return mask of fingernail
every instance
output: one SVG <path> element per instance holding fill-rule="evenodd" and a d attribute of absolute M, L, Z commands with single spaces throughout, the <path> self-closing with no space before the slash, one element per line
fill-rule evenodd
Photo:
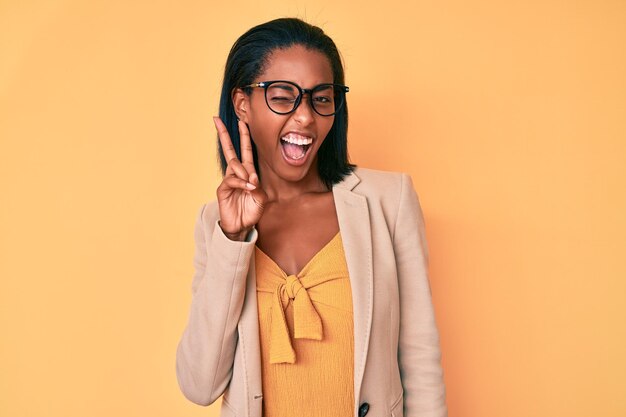
<path fill-rule="evenodd" d="M 247 188 L 251 190 L 257 189 L 256 188 L 256 186 L 248 182 L 247 181 L 246 186 Z"/>

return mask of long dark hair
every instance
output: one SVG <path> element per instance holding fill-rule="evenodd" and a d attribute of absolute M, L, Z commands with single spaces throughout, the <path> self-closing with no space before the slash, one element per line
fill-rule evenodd
<path fill-rule="evenodd" d="M 236 115 L 232 101 L 231 93 L 236 88 L 253 83 L 255 78 L 263 71 L 271 52 L 277 49 L 284 49 L 296 45 L 300 45 L 308 49 L 319 51 L 329 59 L 333 74 L 333 83 L 344 84 L 344 72 L 340 54 L 333 40 L 319 28 L 296 18 L 279 18 L 251 28 L 236 41 L 231 49 L 226 62 L 220 100 L 219 115 L 227 128 L 237 155 L 241 161 L 240 140 Z M 318 152 L 318 167 L 320 178 L 329 189 L 353 171 L 356 165 L 350 163 L 347 148 L 348 107 L 346 102 L 340 112 L 335 115 L 334 123 Z M 217 144 L 222 175 L 226 174 L 227 162 L 223 154 L 221 144 L 218 137 Z M 260 178 L 256 146 L 253 141 L 252 145 L 255 168 Z"/>

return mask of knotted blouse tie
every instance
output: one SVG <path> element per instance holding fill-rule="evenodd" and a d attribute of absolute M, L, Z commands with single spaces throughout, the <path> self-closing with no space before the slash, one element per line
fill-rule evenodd
<path fill-rule="evenodd" d="M 340 274 L 330 273 L 320 273 L 313 268 L 308 268 L 311 262 L 297 275 L 288 275 L 272 261 L 269 269 L 265 270 L 263 276 L 257 276 L 257 291 L 273 294 L 273 300 L 270 309 L 270 363 L 295 363 L 296 356 L 290 339 L 288 326 L 285 314 L 285 310 L 291 301 L 293 307 L 294 323 L 293 338 L 322 340 L 323 334 L 322 321 L 312 302 L 317 301 L 314 294 L 310 294 L 308 290 L 332 280 L 346 278 Z M 262 252 L 266 257 L 270 258 Z"/>

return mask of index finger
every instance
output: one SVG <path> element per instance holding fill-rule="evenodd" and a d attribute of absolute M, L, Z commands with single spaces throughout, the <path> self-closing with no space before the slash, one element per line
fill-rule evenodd
<path fill-rule="evenodd" d="M 245 122 L 239 120 L 238 122 L 240 137 L 240 143 L 242 159 L 242 163 L 247 163 L 251 164 L 253 171 L 254 167 L 253 153 L 252 149 L 251 140 L 248 128 Z"/>
<path fill-rule="evenodd" d="M 218 136 L 220 141 L 225 158 L 227 162 L 234 158 L 238 159 L 233 145 L 226 127 L 220 118 L 217 116 L 212 118 L 213 119 L 218 132 Z"/>

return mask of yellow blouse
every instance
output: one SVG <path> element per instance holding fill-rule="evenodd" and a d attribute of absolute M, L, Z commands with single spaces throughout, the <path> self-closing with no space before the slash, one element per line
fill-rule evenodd
<path fill-rule="evenodd" d="M 266 254 L 257 246 L 255 251 L 258 309 L 262 362 L 263 417 L 291 417 L 296 416 L 319 417 L 352 417 L 354 412 L 353 357 L 353 314 L 350 281 L 341 236 L 339 231 L 305 266 L 298 275 L 288 275 Z"/>

